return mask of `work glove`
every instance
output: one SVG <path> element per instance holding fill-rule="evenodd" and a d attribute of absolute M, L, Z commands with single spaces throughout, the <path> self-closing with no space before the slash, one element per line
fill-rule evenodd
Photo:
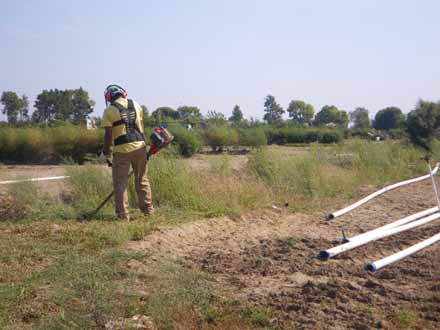
<path fill-rule="evenodd" d="M 111 154 L 105 155 L 102 151 L 99 157 L 99 160 L 103 162 L 106 162 L 110 168 L 112 165 L 112 158 Z"/>

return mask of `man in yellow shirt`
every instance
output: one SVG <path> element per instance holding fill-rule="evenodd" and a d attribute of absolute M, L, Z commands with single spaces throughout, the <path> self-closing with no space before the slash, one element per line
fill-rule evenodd
<path fill-rule="evenodd" d="M 112 166 L 112 173 L 115 196 L 115 208 L 117 216 L 124 220 L 129 221 L 128 202 L 127 188 L 129 171 L 131 165 L 133 169 L 135 178 L 135 186 L 137 194 L 139 207 L 146 216 L 154 213 L 150 186 L 147 174 L 148 169 L 147 158 L 147 150 L 144 136 L 143 115 L 142 108 L 135 102 L 127 98 L 127 92 L 121 87 L 117 85 L 109 85 L 105 91 L 105 98 L 107 107 L 104 112 L 101 126 L 105 128 L 104 148 L 103 152 L 109 162 Z M 113 144 L 113 159 L 111 148 Z"/>

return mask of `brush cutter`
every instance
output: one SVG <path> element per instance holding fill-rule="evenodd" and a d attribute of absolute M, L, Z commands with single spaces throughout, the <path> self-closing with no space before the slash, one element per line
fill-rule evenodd
<path fill-rule="evenodd" d="M 151 156 L 157 153 L 162 149 L 167 146 L 172 142 L 174 138 L 172 134 L 167 130 L 163 127 L 157 127 L 153 129 L 153 132 L 150 137 L 152 144 L 146 156 L 147 160 L 149 160 Z M 78 220 L 82 221 L 91 219 L 101 210 L 114 195 L 114 189 L 99 205 L 96 209 L 91 212 L 83 214 L 78 217 Z M 127 177 L 129 178 L 135 173 L 131 170 Z M 111 162 L 107 160 L 109 168 L 112 166 Z"/>

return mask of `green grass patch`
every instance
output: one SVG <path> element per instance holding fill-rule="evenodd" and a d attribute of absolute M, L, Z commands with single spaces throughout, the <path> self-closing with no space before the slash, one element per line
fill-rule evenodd
<path fill-rule="evenodd" d="M 409 329 L 413 327 L 417 322 L 419 319 L 419 314 L 415 311 L 410 310 L 406 309 L 402 309 L 395 313 L 394 317 L 393 318 L 395 322 L 400 329 Z"/>
<path fill-rule="evenodd" d="M 276 202 L 287 203 L 295 210 L 317 210 L 321 208 L 321 203 L 332 198 L 347 200 L 356 195 L 362 185 L 382 186 L 389 183 L 395 182 L 426 173 L 427 169 L 426 164 L 419 159 L 423 156 L 421 151 L 415 148 L 395 143 L 377 143 L 359 140 L 355 140 L 348 143 L 331 147 L 323 147 L 317 144 L 311 146 L 310 152 L 299 156 L 292 156 L 275 149 L 262 149 L 249 159 L 248 169 L 256 178 L 261 180 L 270 187 Z"/>

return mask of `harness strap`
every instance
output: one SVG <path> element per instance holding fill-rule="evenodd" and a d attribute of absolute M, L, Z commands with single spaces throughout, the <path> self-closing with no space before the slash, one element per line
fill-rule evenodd
<path fill-rule="evenodd" d="M 136 121 L 137 117 L 137 113 L 133 101 L 129 98 L 127 109 L 117 102 L 113 102 L 110 104 L 114 106 L 120 111 L 121 120 L 116 121 L 112 125 L 113 127 L 121 125 L 125 125 L 127 134 L 117 137 L 119 138 L 114 139 L 114 146 L 119 145 L 136 141 L 145 141 L 144 135 L 139 128 Z"/>

